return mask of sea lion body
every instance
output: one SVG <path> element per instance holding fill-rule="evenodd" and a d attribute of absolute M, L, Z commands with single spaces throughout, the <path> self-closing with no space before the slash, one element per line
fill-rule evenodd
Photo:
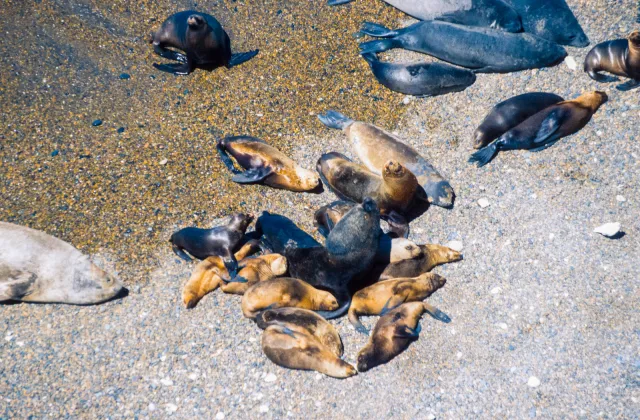
<path fill-rule="evenodd" d="M 357 331 L 368 334 L 367 330 L 362 324 L 359 319 L 359 315 L 378 315 L 387 308 L 394 308 L 406 302 L 422 301 L 428 297 L 440 288 L 444 286 L 446 282 L 445 278 L 433 273 L 425 273 L 415 278 L 397 278 L 379 282 L 360 290 L 354 294 L 348 313 L 348 319 Z"/>
<path fill-rule="evenodd" d="M 561 45 L 568 45 L 576 47 L 585 47 L 589 45 L 589 40 L 580 25 L 575 16 L 564 0 L 505 0 L 508 4 L 512 6 L 521 17 L 524 31 L 539 37 Z"/>
<path fill-rule="evenodd" d="M 277 309 L 270 309 L 260 312 L 254 319 L 259 328 L 264 329 L 272 325 L 280 325 L 295 331 L 305 332 L 311 334 L 322 344 L 338 357 L 343 356 L 343 345 L 340 337 L 336 329 L 322 317 L 314 312 L 309 310 L 297 308 L 279 308 Z"/>
<path fill-rule="evenodd" d="M 368 62 L 375 77 L 384 86 L 396 92 L 416 96 L 435 96 L 464 90 L 475 82 L 476 76 L 472 71 L 442 63 L 432 62 L 427 62 L 407 64 L 392 63 L 379 61 L 375 53 L 366 53 L 361 56 Z"/>
<path fill-rule="evenodd" d="M 371 272 L 370 277 L 374 282 L 398 278 L 414 278 L 430 271 L 437 266 L 448 263 L 460 261 L 463 259 L 462 254 L 447 247 L 434 244 L 419 245 L 422 252 L 421 256 L 413 259 L 409 259 L 389 264 L 377 264 Z"/>
<path fill-rule="evenodd" d="M 244 294 L 242 298 L 242 310 L 245 317 L 250 318 L 254 318 L 261 310 L 285 307 L 293 307 L 317 311 L 333 311 L 339 308 L 337 300 L 331 293 L 317 289 L 303 281 L 295 278 L 289 278 L 283 277 L 257 283 L 250 287 Z"/>
<path fill-rule="evenodd" d="M 247 136 L 237 136 L 221 139 L 218 143 L 217 149 L 223 161 L 230 171 L 235 173 L 232 180 L 239 183 L 250 183 L 261 182 L 272 187 L 298 192 L 315 190 L 320 182 L 317 176 L 314 172 L 301 167 L 291 159 L 275 148 L 256 138 Z M 246 171 L 242 173 L 235 169 L 227 154 L 231 154 Z"/>
<path fill-rule="evenodd" d="M 432 204 L 447 208 L 453 207 L 454 192 L 450 184 L 438 173 L 434 167 L 415 150 L 393 135 L 372 124 L 352 120 L 335 111 L 329 111 L 324 115 L 319 115 L 320 121 L 329 127 L 343 130 L 350 141 L 358 157 L 365 167 L 376 174 L 380 174 L 386 162 L 392 160 L 401 164 L 415 175 L 422 189 L 418 189 L 416 197 L 425 199 Z"/>
<path fill-rule="evenodd" d="M 620 90 L 629 90 L 640 86 L 640 31 L 634 31 L 629 35 L 627 39 L 618 39 L 597 44 L 586 56 L 584 64 L 584 71 L 587 72 L 592 79 L 600 82 L 613 81 L 611 78 L 601 74 L 599 72 L 604 71 L 619 76 L 632 79 L 626 83 L 616 86 Z"/>
<path fill-rule="evenodd" d="M 346 378 L 357 374 L 356 369 L 338 357 L 322 344 L 311 334 L 293 330 L 281 325 L 272 325 L 267 327 L 263 333 L 261 342 L 263 351 L 268 358 L 277 365 L 292 369 L 313 370 L 335 378 Z"/>
<path fill-rule="evenodd" d="M 239 262 L 239 269 L 238 274 L 235 278 L 228 282 L 222 282 L 221 287 L 222 291 L 226 293 L 242 295 L 254 284 L 262 281 L 266 281 L 285 274 L 287 270 L 287 265 L 286 258 L 279 254 L 269 254 L 245 259 Z"/>
<path fill-rule="evenodd" d="M 555 94 L 542 92 L 531 92 L 512 97 L 494 106 L 490 112 L 483 120 L 474 133 L 474 148 L 478 149 L 485 146 L 498 137 L 538 112 L 552 105 L 563 101 L 563 98 Z"/>
<path fill-rule="evenodd" d="M 214 68 L 219 66 L 232 67 L 248 60 L 257 54 L 259 50 L 238 54 L 232 54 L 228 35 L 218 21 L 212 16 L 205 13 L 193 11 L 182 11 L 168 17 L 157 31 L 151 34 L 150 43 L 153 44 L 155 53 L 165 58 L 177 61 L 182 64 L 154 64 L 155 67 L 162 71 L 178 74 L 188 74 L 196 67 Z M 170 50 L 166 47 L 175 48 L 185 52 L 183 54 Z"/>
<path fill-rule="evenodd" d="M 368 35 L 387 39 L 371 41 L 360 44 L 361 54 L 382 52 L 394 48 L 401 48 L 427 54 L 452 64 L 471 69 L 478 73 L 504 73 L 553 66 L 561 62 L 568 55 L 561 46 L 525 33 L 511 33 L 499 31 L 489 28 L 468 27 L 440 21 L 424 21 L 396 30 L 392 30 L 373 23 L 365 22 L 361 31 Z"/>
<path fill-rule="evenodd" d="M 0 301 L 13 300 L 28 302 L 73 304 L 80 305 L 97 304 L 108 300 L 118 295 L 123 289 L 122 283 L 115 277 L 107 273 L 92 263 L 89 258 L 70 244 L 43 232 L 10 223 L 0 222 Z"/>
<path fill-rule="evenodd" d="M 468 162 L 476 163 L 480 167 L 488 163 L 499 151 L 524 149 L 535 152 L 543 150 L 551 146 L 564 137 L 575 133 L 582 129 L 591 119 L 593 115 L 608 98 L 604 92 L 593 91 L 582 95 L 575 99 L 561 102 L 546 108 L 535 114 L 501 136 L 488 145 L 472 155 Z"/>

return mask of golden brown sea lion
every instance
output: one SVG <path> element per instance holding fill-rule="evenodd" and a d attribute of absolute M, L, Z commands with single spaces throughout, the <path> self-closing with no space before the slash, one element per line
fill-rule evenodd
<path fill-rule="evenodd" d="M 588 73 L 591 78 L 600 82 L 608 82 L 618 80 L 615 78 L 600 74 L 599 72 L 603 71 L 620 76 L 626 77 L 632 79 L 627 82 L 617 86 L 617 89 L 625 91 L 640 86 L 640 31 L 634 31 L 625 39 L 618 39 L 597 44 L 586 56 L 584 64 L 584 71 Z"/>
<path fill-rule="evenodd" d="M 262 336 L 262 349 L 267 357 L 276 364 L 290 369 L 313 370 L 335 378 L 346 378 L 357 374 L 356 369 L 352 366 L 339 358 L 327 348 L 320 343 L 312 334 L 293 330 L 281 325 L 271 325 L 266 328 Z"/>
<path fill-rule="evenodd" d="M 305 309 L 295 308 L 279 308 L 277 309 L 270 309 L 260 312 L 254 319 L 259 328 L 264 329 L 272 325 L 280 325 L 288 328 L 292 330 L 308 333 L 312 335 L 322 344 L 340 358 L 343 354 L 343 347 L 341 339 L 338 333 L 334 327 L 322 317 L 316 313 Z"/>
<path fill-rule="evenodd" d="M 397 278 L 414 278 L 430 271 L 436 266 L 448 263 L 460 261 L 464 257 L 458 252 L 444 246 L 433 244 L 419 245 L 422 251 L 422 255 L 414 259 L 409 259 L 386 265 L 382 264 L 376 265 L 370 274 L 370 278 L 375 281 L 387 280 Z"/>
<path fill-rule="evenodd" d="M 373 330 L 368 342 L 358 354 L 357 367 L 359 372 L 364 372 L 374 367 L 388 362 L 401 353 L 414 341 L 418 339 L 420 330 L 419 322 L 424 312 L 432 313 L 438 310 L 425 302 L 405 303 L 381 316 Z"/>
<path fill-rule="evenodd" d="M 333 311 L 339 308 L 337 300 L 331 293 L 317 289 L 305 282 L 294 278 L 289 278 L 284 277 L 257 283 L 250 287 L 243 296 L 242 301 L 242 310 L 245 317 L 250 318 L 254 318 L 261 310 L 285 307 L 294 307 L 318 311 Z"/>
<path fill-rule="evenodd" d="M 359 315 L 378 315 L 387 308 L 394 308 L 406 302 L 422 301 L 428 297 L 440 288 L 446 283 L 446 278 L 434 273 L 425 273 L 420 276 L 415 278 L 400 278 L 388 280 L 376 283 L 359 291 L 354 294 L 348 313 L 348 319 L 357 331 L 368 335 L 368 331 L 359 320 Z M 444 322 L 448 322 L 447 318 L 441 317 L 445 314 L 438 312 L 436 317 Z"/>
<path fill-rule="evenodd" d="M 243 295 L 252 285 L 258 282 L 269 280 L 286 273 L 287 269 L 287 262 L 285 257 L 279 254 L 268 254 L 252 258 L 248 258 L 239 262 L 240 268 L 236 277 L 227 282 L 222 282 L 221 287 L 222 291 L 226 293 Z"/>
<path fill-rule="evenodd" d="M 237 136 L 221 139 L 217 145 L 217 150 L 225 166 L 234 174 L 232 181 L 239 183 L 254 183 L 261 182 L 272 187 L 298 192 L 311 191 L 319 187 L 320 181 L 315 172 L 303 168 L 294 161 L 275 148 L 267 144 L 262 140 L 248 136 Z M 245 171 L 241 172 L 235 168 L 228 154 L 231 154 Z"/>

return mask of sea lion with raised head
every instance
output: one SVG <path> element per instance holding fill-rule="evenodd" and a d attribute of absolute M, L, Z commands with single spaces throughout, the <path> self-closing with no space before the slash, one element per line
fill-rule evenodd
<path fill-rule="evenodd" d="M 474 148 L 478 149 L 485 146 L 509 130 L 533 115 L 552 105 L 565 100 L 561 97 L 552 93 L 538 92 L 531 92 L 512 97 L 495 105 L 473 134 Z"/>
<path fill-rule="evenodd" d="M 365 42 L 360 44 L 361 54 L 382 52 L 394 48 L 401 48 L 426 54 L 455 65 L 471 69 L 476 73 L 505 73 L 537 68 L 554 66 L 563 61 L 567 54 L 564 48 L 552 42 L 524 33 L 509 33 L 487 28 L 476 28 L 436 21 L 423 21 L 397 30 L 391 30 L 375 23 L 365 22 L 360 31 L 368 35 L 385 39 Z"/>
<path fill-rule="evenodd" d="M 370 333 L 359 320 L 359 316 L 363 315 L 367 316 L 378 315 L 388 308 L 394 308 L 404 303 L 424 300 L 446 284 L 446 278 L 434 273 L 425 273 L 415 278 L 397 278 L 379 282 L 360 290 L 353 295 L 351 304 L 348 313 L 348 319 L 358 332 L 365 334 Z M 439 311 L 433 315 L 444 322 L 450 321 L 447 316 Z"/>
<path fill-rule="evenodd" d="M 432 316 L 440 310 L 425 302 L 411 302 L 402 304 L 396 308 L 390 310 L 380 317 L 374 328 L 367 344 L 359 351 L 357 359 L 357 367 L 359 372 L 364 372 L 380 365 L 388 362 L 401 353 L 414 341 L 418 339 L 421 329 L 419 322 L 423 314 L 428 311 Z"/>
<path fill-rule="evenodd" d="M 353 120 L 335 111 L 330 111 L 318 115 L 319 120 L 328 127 L 343 130 L 350 141 L 357 156 L 367 169 L 377 174 L 381 174 L 386 161 L 392 160 L 401 164 L 415 175 L 422 189 L 418 189 L 416 197 L 426 200 L 432 204 L 447 208 L 452 207 L 454 202 L 454 192 L 450 184 L 438 173 L 434 167 L 415 150 L 395 136 L 374 125 Z"/>
<path fill-rule="evenodd" d="M 261 281 L 266 281 L 285 274 L 287 270 L 287 265 L 286 258 L 279 254 L 268 254 L 252 258 L 245 259 L 239 262 L 239 268 L 238 275 L 227 282 L 222 282 L 221 287 L 222 291 L 226 293 L 242 295 L 254 284 Z"/>
<path fill-rule="evenodd" d="M 119 279 L 101 269 L 91 262 L 89 257 L 68 243 L 40 231 L 5 222 L 0 222 L 0 302 L 10 300 L 45 303 L 59 303 L 81 305 L 98 304 L 109 300 L 119 295 L 123 290 L 123 286 Z"/>
<path fill-rule="evenodd" d="M 583 128 L 591 119 L 593 115 L 608 98 L 605 92 L 593 91 L 581 95 L 575 99 L 561 102 L 546 108 L 530 117 L 495 140 L 487 146 L 472 154 L 469 160 L 470 163 L 477 163 L 478 168 L 490 162 L 497 153 L 501 151 L 522 149 L 537 152 L 552 146 L 562 138 L 574 134 Z"/>
<path fill-rule="evenodd" d="M 414 278 L 430 271 L 437 266 L 448 263 L 460 261 L 463 259 L 462 254 L 450 248 L 444 246 L 433 244 L 418 245 L 422 251 L 421 256 L 413 259 L 409 259 L 389 264 L 377 264 L 369 274 L 369 279 L 375 281 L 387 280 L 397 278 Z"/>
<path fill-rule="evenodd" d="M 292 369 L 313 370 L 335 378 L 345 378 L 358 374 L 355 368 L 338 357 L 316 339 L 312 334 L 293 330 L 281 325 L 272 325 L 267 327 L 263 333 L 261 342 L 263 351 L 272 362 L 280 366 Z"/>
<path fill-rule="evenodd" d="M 367 61 L 378 82 L 391 90 L 407 95 L 428 97 L 463 91 L 476 81 L 476 75 L 469 70 L 438 62 L 424 62 L 407 64 L 403 63 L 381 62 L 374 53 L 365 53 L 361 56 Z"/>
<path fill-rule="evenodd" d="M 510 32 L 520 32 L 522 28 L 522 23 L 519 15 L 514 8 L 501 0 L 424 0 L 385 0 L 385 2 L 410 15 L 420 20 L 441 20 L 468 26 L 478 26 L 495 28 Z M 354 0 L 329 0 L 328 5 L 335 5 L 348 3 Z"/>
<path fill-rule="evenodd" d="M 292 330 L 308 333 L 312 335 L 338 357 L 343 356 L 343 345 L 340 337 L 336 329 L 322 317 L 313 311 L 297 308 L 280 308 L 276 309 L 270 309 L 260 312 L 254 320 L 259 328 L 264 329 L 272 325 L 280 325 L 288 328 Z"/>
<path fill-rule="evenodd" d="M 154 52 L 164 58 L 180 62 L 175 64 L 153 64 L 157 69 L 178 75 L 186 75 L 193 71 L 196 67 L 200 67 L 212 69 L 221 66 L 229 68 L 240 64 L 252 58 L 257 54 L 259 50 L 236 54 L 231 54 L 230 40 L 227 34 L 219 22 L 212 16 L 205 13 L 193 11 L 182 11 L 168 17 L 157 31 L 151 34 L 149 43 L 153 44 Z M 184 54 L 168 49 L 167 47 L 175 48 L 184 52 Z"/>
<path fill-rule="evenodd" d="M 598 44 L 587 54 L 584 64 L 584 71 L 594 80 L 601 82 L 607 82 L 616 81 L 617 78 L 598 73 L 604 71 L 619 76 L 625 77 L 631 79 L 625 83 L 618 85 L 616 89 L 624 91 L 630 90 L 640 86 L 640 31 L 634 31 L 625 39 L 619 39 L 608 41 Z"/>
<path fill-rule="evenodd" d="M 316 190 L 320 183 L 317 174 L 300 166 L 294 161 L 275 148 L 256 138 L 247 136 L 237 136 L 221 139 L 217 145 L 217 149 L 224 164 L 234 175 L 231 180 L 240 184 L 261 182 L 271 187 L 299 192 Z M 241 172 L 235 168 L 228 154 L 231 154 L 245 171 Z"/>

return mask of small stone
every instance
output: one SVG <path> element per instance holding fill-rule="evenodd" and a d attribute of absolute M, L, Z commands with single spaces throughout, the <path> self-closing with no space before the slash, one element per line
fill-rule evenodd
<path fill-rule="evenodd" d="M 500 293 L 502 289 L 499 287 L 495 287 L 489 292 L 492 294 L 496 294 Z"/>
<path fill-rule="evenodd" d="M 577 64 L 573 56 L 567 56 L 564 61 L 567 66 L 570 70 L 575 71 L 577 68 Z"/>
<path fill-rule="evenodd" d="M 131 76 L 127 73 L 121 73 L 119 76 L 119 78 L 123 80 L 127 80 L 130 79 Z"/>
<path fill-rule="evenodd" d="M 508 327 L 506 323 L 499 323 L 498 325 L 501 329 L 506 330 L 508 329 Z"/>
<path fill-rule="evenodd" d="M 616 235 L 620 232 L 621 226 L 621 224 L 617 222 L 613 223 L 607 223 L 600 226 L 594 229 L 594 232 L 599 233 L 604 236 L 608 237 L 612 237 Z"/>
<path fill-rule="evenodd" d="M 57 150 L 53 150 L 55 151 L 51 152 L 51 156 L 54 157 L 58 155 L 59 153 L 59 151 Z"/>
<path fill-rule="evenodd" d="M 427 414 L 427 419 L 430 420 L 435 420 L 436 418 L 437 417 L 433 414 L 429 414 L 428 416 Z"/>
<path fill-rule="evenodd" d="M 269 410 L 269 406 L 266 404 L 262 404 L 264 405 L 260 405 L 259 410 L 260 413 L 267 413 Z"/>
<path fill-rule="evenodd" d="M 455 251 L 459 252 L 463 250 L 463 244 L 461 241 L 457 241 L 455 240 L 447 243 L 446 246 L 447 247 L 454 250 Z"/>
<path fill-rule="evenodd" d="M 97 119 L 92 122 L 92 126 L 96 127 L 102 125 L 103 121 L 99 119 Z"/>
<path fill-rule="evenodd" d="M 124 132 L 125 130 L 125 128 L 123 127 L 121 127 L 117 129 L 117 133 L 121 133 L 120 134 Z"/>
<path fill-rule="evenodd" d="M 197 373 L 193 373 L 189 375 L 188 374 L 188 378 L 192 380 L 196 380 L 198 378 L 198 374 Z"/>
<path fill-rule="evenodd" d="M 172 386 L 174 384 L 172 380 L 168 378 L 165 378 L 159 381 L 163 385 L 168 386 Z"/>
<path fill-rule="evenodd" d="M 151 412 L 156 410 L 156 405 L 154 403 L 150 403 L 148 406 L 148 410 Z"/>
<path fill-rule="evenodd" d="M 599 130 L 595 133 L 599 136 L 602 136 L 603 135 L 603 131 Z"/>
<path fill-rule="evenodd" d="M 528 380 L 527 385 L 530 387 L 534 388 L 539 386 L 541 382 L 540 381 L 537 377 L 533 376 L 531 376 Z"/>
<path fill-rule="evenodd" d="M 171 403 L 167 403 L 165 406 L 168 413 L 174 413 L 176 412 L 178 408 L 177 405 Z"/>
<path fill-rule="evenodd" d="M 410 103 L 411 99 L 409 96 L 405 96 L 402 101 L 402 102 L 404 105 L 408 105 Z"/>
<path fill-rule="evenodd" d="M 461 352 L 457 352 L 456 357 L 458 358 L 456 359 L 461 359 L 463 355 L 463 353 Z"/>
<path fill-rule="evenodd" d="M 168 163 L 168 159 L 164 159 L 160 161 L 159 164 L 162 165 L 166 165 Z"/>
<path fill-rule="evenodd" d="M 225 418 L 225 414 L 222 412 L 218 412 L 215 417 L 216 419 L 217 420 L 223 420 Z"/>
<path fill-rule="evenodd" d="M 620 202 L 625 202 L 626 200 L 626 198 L 625 197 L 621 195 L 617 195 L 616 198 L 617 201 Z"/>
<path fill-rule="evenodd" d="M 270 373 L 264 378 L 265 382 L 273 382 L 277 380 L 277 376 L 275 374 L 271 373 Z"/>
<path fill-rule="evenodd" d="M 490 205 L 489 201 L 485 198 L 482 198 L 477 201 L 478 205 L 482 208 L 486 208 L 486 207 L 490 206 Z"/>

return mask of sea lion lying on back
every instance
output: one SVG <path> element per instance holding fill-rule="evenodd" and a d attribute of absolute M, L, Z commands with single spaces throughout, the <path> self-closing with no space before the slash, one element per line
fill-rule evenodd
<path fill-rule="evenodd" d="M 618 39 L 597 44 L 586 56 L 584 64 L 584 71 L 588 73 L 591 78 L 597 81 L 602 82 L 613 81 L 617 79 L 600 74 L 599 72 L 603 71 L 620 76 L 631 78 L 628 82 L 618 85 L 617 89 L 624 91 L 636 88 L 640 85 L 640 31 L 634 31 L 625 39 Z"/>
<path fill-rule="evenodd" d="M 10 223 L 0 222 L 0 302 L 10 300 L 45 303 L 60 303 L 81 305 L 96 304 L 112 299 L 123 290 L 123 285 L 116 277 L 109 274 L 92 263 L 89 258 L 70 244 L 43 232 Z"/>
<path fill-rule="evenodd" d="M 223 162 L 231 172 L 235 174 L 231 179 L 236 183 L 252 183 L 261 182 L 272 187 L 298 192 L 315 190 L 320 184 L 317 174 L 302 167 L 278 150 L 259 139 L 247 136 L 226 137 L 218 142 L 217 149 Z M 231 154 L 246 171 L 240 172 L 235 167 L 227 154 Z"/>
<path fill-rule="evenodd" d="M 182 11 L 169 16 L 155 33 L 152 33 L 149 42 L 153 44 L 154 52 L 162 57 L 180 62 L 180 64 L 153 64 L 159 70 L 180 75 L 189 74 L 196 67 L 214 68 L 222 65 L 228 68 L 238 65 L 252 58 L 257 54 L 258 50 L 237 54 L 231 54 L 230 40 L 227 34 L 218 21 L 212 16 L 205 13 L 193 11 Z M 184 51 L 184 54 L 173 51 L 166 47 L 171 47 Z"/>
<path fill-rule="evenodd" d="M 596 91 L 583 94 L 575 99 L 558 103 L 550 106 L 535 114 L 504 134 L 482 149 L 470 156 L 469 163 L 477 163 L 478 167 L 486 165 L 499 151 L 524 149 L 534 152 L 540 151 L 552 146 L 562 138 L 574 134 L 583 128 L 591 119 L 593 115 L 608 98 L 606 93 Z"/>

